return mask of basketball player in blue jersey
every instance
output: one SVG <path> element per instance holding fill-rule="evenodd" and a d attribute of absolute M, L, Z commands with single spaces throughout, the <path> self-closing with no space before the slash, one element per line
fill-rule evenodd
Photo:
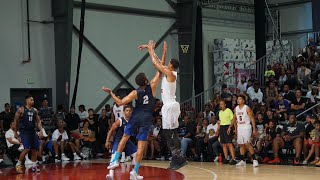
<path fill-rule="evenodd" d="M 124 117 L 119 117 L 113 124 L 107 135 L 105 147 L 108 149 L 112 149 L 112 154 L 116 154 L 114 153 L 116 152 L 120 141 L 124 133 L 124 131 L 125 127 L 129 120 L 131 116 L 133 108 L 131 106 L 127 105 L 126 105 L 123 110 L 124 112 Z M 132 164 L 135 165 L 135 161 L 137 149 L 135 145 L 129 139 L 126 143 L 124 150 L 122 150 L 126 153 L 124 154 L 131 155 L 133 158 Z M 114 133 L 114 138 L 113 143 L 109 140 L 111 140 L 111 137 Z M 115 158 L 113 157 L 112 156 L 111 161 Z M 111 174 L 108 175 L 111 176 Z"/>
<path fill-rule="evenodd" d="M 162 79 L 161 89 L 161 93 L 163 104 L 161 111 L 162 115 L 162 123 L 163 133 L 169 147 L 172 153 L 172 160 L 168 169 L 176 170 L 184 166 L 188 163 L 184 156 L 182 155 L 181 150 L 181 142 L 179 138 L 176 130 L 179 126 L 178 119 L 180 115 L 180 104 L 176 100 L 176 94 L 175 96 L 176 91 L 177 71 L 179 67 L 179 61 L 173 58 L 169 61 L 168 66 L 164 66 L 165 62 L 165 57 L 160 61 L 154 51 L 155 43 L 150 40 L 148 45 L 143 45 L 139 46 L 140 50 L 147 48 L 152 59 L 152 62 L 158 71 L 165 75 Z"/>
<path fill-rule="evenodd" d="M 33 108 L 34 102 L 34 98 L 30 95 L 29 95 L 25 97 L 26 103 L 26 105 L 19 108 L 15 115 L 14 120 L 17 127 L 19 124 L 19 130 L 22 143 L 24 147 L 24 149 L 21 154 L 20 153 L 19 159 L 16 165 L 16 172 L 20 174 L 23 173 L 21 164 L 24 158 L 29 152 L 31 149 L 32 155 L 32 171 L 35 172 L 40 172 L 40 171 L 37 167 L 36 161 L 37 157 L 37 151 L 39 147 L 39 138 L 42 140 L 43 132 L 41 121 L 38 115 L 38 113 L 37 109 Z M 40 132 L 39 133 L 39 137 L 36 133 L 35 128 L 39 128 Z"/>
<path fill-rule="evenodd" d="M 110 163 L 108 169 L 113 169 L 119 166 L 118 161 L 121 153 L 130 137 L 135 135 L 138 141 L 138 147 L 136 157 L 136 163 L 134 169 L 130 173 L 130 179 L 137 180 L 138 178 L 140 179 L 144 178 L 142 176 L 138 176 L 139 167 L 143 156 L 149 131 L 152 124 L 153 116 L 153 109 L 155 105 L 155 99 L 157 87 L 161 78 L 161 74 L 159 70 L 151 81 L 149 86 L 148 80 L 144 73 L 139 73 L 135 79 L 136 83 L 139 87 L 138 89 L 134 90 L 128 95 L 121 100 L 109 89 L 104 87 L 102 89 L 106 92 L 110 94 L 118 106 L 125 105 L 129 103 L 134 100 L 136 100 L 136 105 L 134 109 L 131 117 L 125 128 L 124 134 L 119 144 L 114 159 Z M 164 46 L 163 54 L 166 54 L 166 43 Z M 135 134 L 138 128 L 138 135 Z M 155 48 L 150 46 L 148 48 Z"/>

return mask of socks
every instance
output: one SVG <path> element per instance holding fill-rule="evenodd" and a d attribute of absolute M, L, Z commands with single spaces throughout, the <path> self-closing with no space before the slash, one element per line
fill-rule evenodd
<path fill-rule="evenodd" d="M 21 161 L 18 160 L 17 164 L 16 165 L 16 166 L 20 166 L 21 165 Z"/>
<path fill-rule="evenodd" d="M 112 163 L 116 161 L 118 161 L 119 158 L 121 154 L 119 152 L 115 152 L 115 156 L 111 163 Z"/>
<path fill-rule="evenodd" d="M 139 169 L 140 165 L 140 163 L 136 163 L 134 169 L 137 174 L 138 174 Z"/>
<path fill-rule="evenodd" d="M 134 153 L 132 154 L 131 155 L 135 160 L 136 154 L 136 153 Z"/>
<path fill-rule="evenodd" d="M 122 152 L 122 157 L 120 158 L 125 159 L 125 152 Z"/>

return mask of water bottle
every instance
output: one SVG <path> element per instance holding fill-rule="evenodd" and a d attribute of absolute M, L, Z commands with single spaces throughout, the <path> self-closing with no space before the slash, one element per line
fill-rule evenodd
<path fill-rule="evenodd" d="M 222 164 L 222 158 L 223 160 L 222 155 L 220 152 L 218 160 L 220 164 L 221 162 Z"/>
<path fill-rule="evenodd" d="M 200 157 L 200 161 L 203 162 L 203 154 L 201 153 Z"/>

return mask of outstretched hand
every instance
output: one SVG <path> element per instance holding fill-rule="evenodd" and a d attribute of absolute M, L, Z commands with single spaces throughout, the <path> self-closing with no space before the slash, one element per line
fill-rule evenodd
<path fill-rule="evenodd" d="M 156 44 L 153 40 L 149 40 L 148 45 L 148 49 L 151 50 L 149 49 L 154 49 Z"/>
<path fill-rule="evenodd" d="M 102 89 L 104 91 L 110 94 L 111 92 L 111 90 L 110 89 L 103 86 Z"/>
<path fill-rule="evenodd" d="M 148 48 L 148 45 L 142 45 L 138 46 L 138 49 L 141 51 Z"/>

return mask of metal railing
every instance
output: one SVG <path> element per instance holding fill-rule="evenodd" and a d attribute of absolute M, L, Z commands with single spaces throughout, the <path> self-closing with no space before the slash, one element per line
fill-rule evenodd
<path fill-rule="evenodd" d="M 210 87 L 206 90 L 199 94 L 195 95 L 191 98 L 181 102 L 181 111 L 186 113 L 189 115 L 195 115 L 203 110 L 204 105 L 210 102 L 216 98 L 216 96 L 221 94 L 221 89 L 222 85 L 227 83 L 226 82 L 231 78 L 235 78 L 236 77 L 232 76 L 215 83 L 214 84 L 214 85 Z M 267 64 L 272 64 L 274 59 L 273 58 L 274 53 L 281 51 L 283 51 L 285 46 L 289 46 L 292 47 L 292 43 L 287 43 L 281 47 L 275 48 L 269 53 L 255 61 L 250 63 L 246 68 L 247 73 L 252 74 L 256 74 L 256 72 L 261 72 L 263 77 Z M 291 54 L 290 58 L 288 54 L 284 54 L 284 57 L 277 62 L 285 63 L 289 63 L 287 62 L 292 60 L 291 59 L 292 54 Z M 235 92 L 236 88 L 237 82 L 231 87 L 234 87 L 233 92 Z M 262 86 L 266 83 L 260 82 Z M 238 76 L 239 72 L 234 76 Z M 260 63 L 258 67 L 257 66 L 258 63 Z"/>

